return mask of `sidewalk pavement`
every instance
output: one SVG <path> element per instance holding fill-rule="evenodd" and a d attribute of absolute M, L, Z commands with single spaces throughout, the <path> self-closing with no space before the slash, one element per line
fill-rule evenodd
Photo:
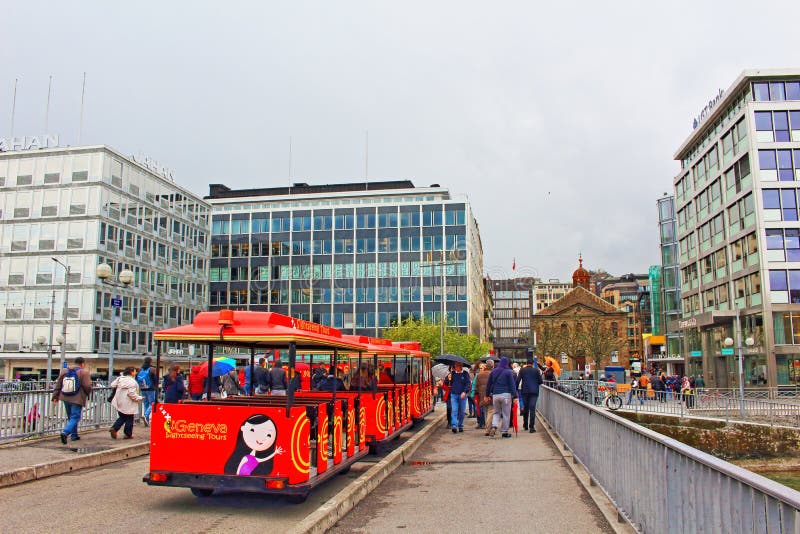
<path fill-rule="evenodd" d="M 467 419 L 464 433 L 454 434 L 442 424 L 426 442 L 391 476 L 375 491 L 335 525 L 331 532 L 338 533 L 365 532 L 435 532 L 456 529 L 460 532 L 624 532 L 629 530 L 618 524 L 611 525 L 568 465 L 563 453 L 551 440 L 540 421 L 536 423 L 537 433 L 523 432 L 521 422 L 518 436 L 510 438 L 484 437 L 484 430 L 474 429 L 476 419 Z"/>
<path fill-rule="evenodd" d="M 134 427 L 133 439 L 122 439 L 123 434 L 120 430 L 117 440 L 111 438 L 107 428 L 81 432 L 79 441 L 62 444 L 58 435 L 0 445 L 0 487 L 3 487 L 106 464 L 149 454 L 149 428 L 137 423 Z"/>

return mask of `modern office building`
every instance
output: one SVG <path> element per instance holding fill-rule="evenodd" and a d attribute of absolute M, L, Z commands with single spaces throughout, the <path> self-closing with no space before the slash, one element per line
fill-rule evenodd
<path fill-rule="evenodd" d="M 800 69 L 783 70 L 745 70 L 730 87 L 708 103 L 694 123 L 694 129 L 674 155 L 682 167 L 674 179 L 681 280 L 682 317 L 679 324 L 684 333 L 687 368 L 691 374 L 704 373 L 707 384 L 730 388 L 740 384 L 737 352 L 743 352 L 743 383 L 748 387 L 791 385 L 800 382 L 800 227 L 797 196 L 800 177 Z M 742 347 L 737 346 L 737 321 L 741 324 Z"/>
<path fill-rule="evenodd" d="M 535 280 L 529 276 L 511 279 L 490 280 L 494 302 L 494 321 L 495 335 L 493 344 L 496 356 L 500 357 L 505 356 L 516 359 L 526 359 L 528 348 L 534 346 L 531 338 L 532 290 Z"/>
<path fill-rule="evenodd" d="M 572 283 L 562 282 L 557 279 L 550 279 L 546 281 L 536 278 L 532 286 L 532 311 L 534 314 L 546 308 L 556 301 L 566 295 L 566 293 L 572 289 Z"/>
<path fill-rule="evenodd" d="M 296 184 L 292 186 L 236 190 L 215 183 L 206 199 L 213 208 L 212 254 L 210 277 L 210 309 L 228 308 L 273 311 L 332 326 L 351 333 L 378 337 L 384 328 L 409 317 L 437 321 L 445 312 L 448 324 L 479 337 L 484 330 L 484 307 L 483 254 L 478 226 L 467 199 L 452 197 L 447 189 L 436 184 L 419 189 L 406 180 L 325 185 Z"/>
<path fill-rule="evenodd" d="M 209 205 L 172 181 L 160 170 L 153 170 L 105 146 L 30 148 L 22 144 L 0 154 L 0 346 L 1 374 L 6 380 L 22 375 L 45 375 L 50 349 L 55 353 L 53 368 L 57 372 L 62 341 L 68 359 L 83 355 L 92 374 L 107 375 L 113 304 L 118 304 L 115 340 L 115 370 L 141 363 L 143 353 L 153 352 L 152 331 L 190 320 L 207 306 L 207 281 L 209 250 Z M 133 281 L 125 287 L 112 287 L 96 276 L 97 265 L 104 263 L 110 265 L 115 279 L 124 269 L 132 271 Z M 61 339 L 66 310 L 66 337 Z"/>

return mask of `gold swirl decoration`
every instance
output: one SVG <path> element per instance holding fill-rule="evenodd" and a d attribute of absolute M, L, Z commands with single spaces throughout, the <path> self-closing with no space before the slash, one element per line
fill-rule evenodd
<path fill-rule="evenodd" d="M 359 439 L 360 437 L 359 445 L 365 443 L 366 437 L 367 424 L 366 419 L 366 408 L 363 406 L 361 406 L 359 412 L 360 410 L 359 429 Z"/>
<path fill-rule="evenodd" d="M 341 414 L 334 417 L 334 457 L 335 455 L 335 451 L 341 450 L 342 446 L 342 438 L 341 436 L 343 423 Z"/>
<path fill-rule="evenodd" d="M 292 431 L 291 446 L 291 456 L 294 467 L 299 472 L 305 474 L 309 472 L 310 468 L 310 463 L 309 448 L 302 443 L 301 437 L 306 429 L 310 426 L 310 422 L 304 413 L 296 420 Z"/>
<path fill-rule="evenodd" d="M 328 426 L 328 418 L 326 415 L 324 418 L 320 418 L 318 425 L 319 425 L 318 438 L 318 452 L 320 460 L 327 461 L 329 458 L 328 450 L 329 442 L 329 438 L 327 430 Z"/>
<path fill-rule="evenodd" d="M 385 415 L 384 411 L 386 403 L 385 399 L 381 396 L 376 405 L 375 420 L 377 429 L 379 433 L 384 434 L 386 433 L 386 426 Z"/>

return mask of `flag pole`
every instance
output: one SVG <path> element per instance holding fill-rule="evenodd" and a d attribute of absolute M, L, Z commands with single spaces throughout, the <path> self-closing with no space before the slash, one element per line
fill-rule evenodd
<path fill-rule="evenodd" d="M 10 127 L 10 133 L 9 142 L 13 144 L 14 125 L 16 100 L 17 88 L 18 78 L 15 78 L 14 83 L 13 89 L 12 104 L 11 116 Z"/>
<path fill-rule="evenodd" d="M 45 135 L 49 133 L 48 129 L 49 125 L 49 114 L 51 94 L 52 80 L 52 74 L 49 78 L 47 98 L 46 107 L 45 124 L 45 128 L 44 132 Z"/>
<path fill-rule="evenodd" d="M 82 93 L 81 100 L 80 115 L 79 126 L 78 143 L 79 147 L 81 143 L 83 123 L 84 110 L 85 96 L 86 76 L 86 72 L 84 72 L 83 75 Z"/>

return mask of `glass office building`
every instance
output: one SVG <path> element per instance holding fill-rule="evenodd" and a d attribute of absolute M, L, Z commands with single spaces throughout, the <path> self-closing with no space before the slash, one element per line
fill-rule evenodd
<path fill-rule="evenodd" d="M 417 189 L 409 180 L 327 185 L 296 184 L 290 187 L 232 190 L 223 185 L 211 185 L 208 200 L 213 211 L 210 282 L 210 307 L 273 311 L 339 328 L 348 333 L 379 337 L 381 330 L 407 317 L 426 318 L 438 322 L 444 312 L 448 323 L 464 331 L 480 336 L 484 319 L 483 260 L 479 229 L 467 199 L 452 198 L 448 190 L 437 185 Z"/>
<path fill-rule="evenodd" d="M 722 92 L 705 106 L 695 123 L 695 129 L 674 155 L 682 167 L 674 179 L 681 286 L 682 316 L 678 324 L 684 333 L 687 368 L 703 372 L 707 384 L 719 387 L 735 387 L 740 383 L 736 323 L 741 322 L 744 386 L 757 387 L 797 384 L 800 380 L 800 226 L 798 210 L 798 193 L 800 178 L 800 69 L 748 70 L 742 73 L 727 91 Z"/>
<path fill-rule="evenodd" d="M 162 175 L 103 145 L 0 152 L 0 355 L 3 377 L 9 379 L 21 375 L 44 375 L 49 349 L 54 349 L 57 366 L 64 312 L 65 289 L 68 282 L 66 353 L 68 359 L 83 355 L 92 374 L 105 375 L 108 371 L 108 355 L 111 344 L 112 297 L 121 298 L 115 337 L 115 371 L 127 365 L 140 365 L 143 354 L 153 351 L 152 331 L 189 321 L 206 306 L 209 250 L 209 205 Z M 96 266 L 102 262 L 111 265 L 115 276 L 129 268 L 135 276 L 129 287 L 113 288 L 96 277 Z M 65 280 L 65 265 L 70 267 L 69 280 Z"/>
<path fill-rule="evenodd" d="M 665 340 L 661 353 L 652 355 L 651 360 L 658 360 L 661 367 L 669 374 L 685 374 L 685 361 L 682 343 L 682 332 L 678 326 L 680 318 L 680 284 L 676 227 L 675 200 L 674 196 L 666 195 L 657 200 L 659 237 L 661 264 L 651 267 L 650 275 L 652 296 L 653 327 L 652 332 L 654 336 L 663 336 Z M 695 369 L 690 374 L 699 375 L 701 370 Z"/>

